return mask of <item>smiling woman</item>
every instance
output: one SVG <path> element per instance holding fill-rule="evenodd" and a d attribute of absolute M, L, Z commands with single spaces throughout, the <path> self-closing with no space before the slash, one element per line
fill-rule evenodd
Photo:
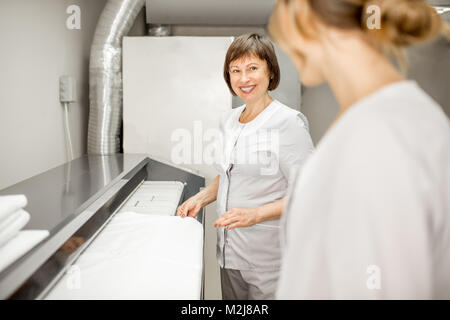
<path fill-rule="evenodd" d="M 217 148 L 218 158 L 216 169 L 220 173 L 209 186 L 182 204 L 177 211 L 178 215 L 195 217 L 201 208 L 217 199 L 217 209 L 218 219 L 213 223 L 217 230 L 217 257 L 221 270 L 222 294 L 223 299 L 273 299 L 278 278 L 280 263 L 279 223 L 291 174 L 302 166 L 314 148 L 303 116 L 298 112 L 271 98 L 269 92 L 277 87 L 280 81 L 280 72 L 273 45 L 266 37 L 256 34 L 245 34 L 235 39 L 227 51 L 224 66 L 224 78 L 232 94 L 244 99 L 245 105 L 232 110 L 221 122 L 222 148 Z"/>
<path fill-rule="evenodd" d="M 246 107 L 240 118 L 240 122 L 245 123 L 252 120 L 267 106 L 273 101 L 268 92 L 277 88 L 280 81 L 280 71 L 272 43 L 267 39 L 257 34 L 250 34 L 239 37 L 233 42 L 229 48 L 225 59 L 224 68 L 224 78 L 232 94 L 241 98 L 246 102 Z"/>
<path fill-rule="evenodd" d="M 242 58 L 254 58 L 258 60 L 259 65 L 263 64 L 267 66 L 267 70 L 270 74 L 269 85 L 265 88 L 270 91 L 276 89 L 280 81 L 280 71 L 272 43 L 268 39 L 257 34 L 249 34 L 237 38 L 230 46 L 227 53 L 224 64 L 224 78 L 232 94 L 236 95 L 230 81 L 230 73 L 232 74 L 236 72 L 235 63 Z M 238 67 L 236 71 L 240 71 Z"/>

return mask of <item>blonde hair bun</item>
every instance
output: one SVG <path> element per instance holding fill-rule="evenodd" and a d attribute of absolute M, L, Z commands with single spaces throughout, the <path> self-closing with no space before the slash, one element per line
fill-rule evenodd
<path fill-rule="evenodd" d="M 373 1 L 366 1 L 364 6 L 363 15 L 363 22 L 368 20 L 370 13 L 368 13 L 369 6 L 375 5 L 379 7 L 380 19 L 380 28 L 370 29 L 366 27 L 365 30 L 375 41 L 383 45 L 399 47 L 406 47 L 414 44 L 428 41 L 438 36 L 443 27 L 441 18 L 435 9 L 428 4 L 425 0 L 377 0 Z M 364 22 L 363 26 L 368 25 Z"/>

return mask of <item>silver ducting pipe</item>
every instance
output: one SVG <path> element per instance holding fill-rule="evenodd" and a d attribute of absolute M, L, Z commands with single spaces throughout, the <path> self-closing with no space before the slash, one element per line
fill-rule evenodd
<path fill-rule="evenodd" d="M 145 0 L 108 0 L 100 16 L 95 32 L 91 49 L 89 71 L 90 105 L 87 148 L 89 154 L 99 154 L 103 155 L 116 153 L 120 151 L 120 133 L 122 118 L 122 37 L 127 35 L 144 4 Z"/>

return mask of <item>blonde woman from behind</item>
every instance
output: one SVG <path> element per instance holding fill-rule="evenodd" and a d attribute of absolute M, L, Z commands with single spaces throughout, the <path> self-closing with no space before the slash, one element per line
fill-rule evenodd
<path fill-rule="evenodd" d="M 390 63 L 388 56 L 394 56 L 402 67 L 407 66 L 401 52 L 410 45 L 431 40 L 448 28 L 434 9 L 422 0 L 278 0 L 274 8 L 269 26 L 271 36 L 288 54 L 296 65 L 304 85 L 313 86 L 328 82 L 340 106 L 340 112 L 297 179 L 282 216 L 283 234 L 283 255 L 277 297 L 283 299 L 421 299 L 450 298 L 450 134 L 449 121 L 437 103 L 420 88 L 416 82 L 408 80 Z M 373 14 L 379 13 L 379 28 L 373 28 Z"/>

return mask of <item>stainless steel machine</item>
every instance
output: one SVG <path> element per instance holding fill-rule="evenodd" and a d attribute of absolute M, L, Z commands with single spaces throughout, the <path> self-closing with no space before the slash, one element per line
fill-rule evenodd
<path fill-rule="evenodd" d="M 205 184 L 205 179 L 193 173 L 168 164 L 151 159 L 145 155 L 131 154 L 116 154 L 107 156 L 95 155 L 87 155 L 0 191 L 0 195 L 7 194 L 25 194 L 28 200 L 27 210 L 31 215 L 31 219 L 25 229 L 45 229 L 50 231 L 50 236 L 0 273 L 0 299 L 45 299 L 71 267 L 95 242 L 102 234 L 117 213 L 135 208 L 137 213 L 146 207 L 160 208 L 164 206 L 164 214 L 174 214 L 177 205 L 200 190 Z M 153 202 L 159 189 L 166 187 L 169 183 L 177 191 L 156 206 Z M 204 275 L 202 274 L 199 287 L 198 298 L 203 299 L 203 283 Z M 204 233 L 203 209 L 196 218 L 201 224 Z M 129 284 L 125 282 L 119 285 L 125 290 L 133 290 L 125 287 Z M 142 198 L 142 194 L 155 194 L 148 199 Z M 176 199 L 176 204 L 168 203 Z M 130 199 L 142 199 L 137 201 Z"/>

